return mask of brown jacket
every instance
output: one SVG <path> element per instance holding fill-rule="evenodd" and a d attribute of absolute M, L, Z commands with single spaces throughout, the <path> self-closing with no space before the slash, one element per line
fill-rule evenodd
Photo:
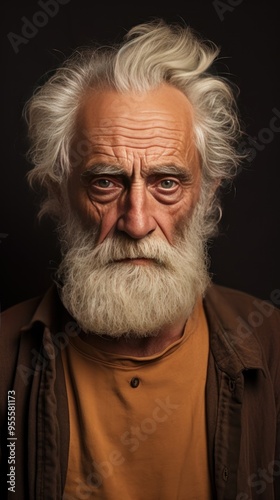
<path fill-rule="evenodd" d="M 280 311 L 270 303 L 241 292 L 213 284 L 207 292 L 204 302 L 210 333 L 210 348 L 206 394 L 209 460 L 213 487 L 213 500 L 280 500 L 280 435 L 279 431 L 280 409 Z M 69 322 L 61 332 L 63 309 L 55 288 L 51 287 L 45 295 L 22 303 L 10 308 L 2 314 L 0 344 L 1 370 L 0 381 L 1 469 L 1 499 L 32 500 L 61 500 L 66 476 L 69 439 L 69 424 L 66 392 L 60 351 L 66 347 L 70 335 L 78 335 L 79 329 L 75 322 Z M 12 491 L 15 478 L 15 493 Z M 184 499 L 188 500 L 188 491 Z"/>

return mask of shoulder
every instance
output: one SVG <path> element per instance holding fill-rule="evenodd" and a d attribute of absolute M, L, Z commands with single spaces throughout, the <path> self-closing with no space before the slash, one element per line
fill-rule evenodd
<path fill-rule="evenodd" d="M 21 328 L 28 324 L 31 320 L 42 298 L 41 296 L 37 296 L 14 305 L 3 311 L 0 316 L 0 328 L 1 336 L 6 335 L 11 335 L 15 334 L 19 332 Z"/>
<path fill-rule="evenodd" d="M 12 386 L 20 356 L 20 347 L 23 336 L 22 334 L 24 327 L 30 323 L 41 299 L 40 297 L 35 297 L 10 307 L 1 313 L 0 318 L 0 365 L 1 369 L 0 382 L 0 389 L 2 394 L 6 393 Z M 0 406 L 0 419 L 1 423 L 6 410 L 5 401 L 3 397 Z M 31 349 L 27 346 L 24 350 L 27 354 L 28 358 Z"/>
<path fill-rule="evenodd" d="M 32 350 L 41 348 L 40 347 L 45 326 L 51 326 L 54 320 L 59 316 L 58 311 L 59 301 L 57 295 L 56 288 L 52 285 L 45 293 L 16 304 L 3 311 L 0 316 L 0 365 L 1 369 L 0 384 L 0 388 L 5 387 L 10 387 L 18 365 L 29 366 L 32 360 Z"/>
<path fill-rule="evenodd" d="M 248 359 L 248 353 L 259 352 L 262 359 L 269 368 L 277 373 L 278 381 L 280 375 L 279 371 L 280 367 L 279 361 L 280 357 L 280 308 L 275 306 L 280 302 L 280 290 L 273 292 L 268 300 L 261 299 L 245 292 L 214 284 L 210 287 L 205 296 L 204 303 L 205 309 L 210 327 L 212 331 L 220 331 L 222 336 L 226 336 L 234 350 L 241 356 Z"/>
<path fill-rule="evenodd" d="M 240 317 L 248 323 L 252 327 L 260 327 L 269 318 L 271 318 L 270 322 L 280 322 L 280 309 L 276 306 L 280 306 L 280 290 L 274 290 L 266 301 L 246 292 L 220 285 L 212 284 L 206 292 L 205 301 L 209 308 L 214 311 L 222 319 L 232 320 Z"/>
<path fill-rule="evenodd" d="M 27 326 L 31 324 L 33 316 L 42 297 L 35 297 L 30 299 L 29 299 L 10 307 L 1 313 L 0 318 L 0 355 L 1 377 L 1 384 L 7 377 L 10 383 L 16 365 L 19 354 L 20 344 L 24 338 L 24 334 L 23 333 Z"/>
<path fill-rule="evenodd" d="M 37 325 L 46 326 L 51 327 L 51 326 L 59 315 L 58 310 L 60 303 L 56 288 L 53 284 L 45 293 L 16 304 L 3 311 L 0 316 L 0 357 L 4 352 L 9 353 L 13 356 L 16 351 L 18 344 L 28 337 L 28 332 L 32 332 Z M 33 341 L 37 341 L 35 337 Z"/>

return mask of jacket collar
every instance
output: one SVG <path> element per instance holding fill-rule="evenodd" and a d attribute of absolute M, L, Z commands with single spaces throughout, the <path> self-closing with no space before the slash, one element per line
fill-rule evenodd
<path fill-rule="evenodd" d="M 38 322 L 41 323 L 52 331 L 60 324 L 59 321 L 64 310 L 64 308 L 60 300 L 55 284 L 52 284 L 47 290 L 44 295 L 41 296 L 32 317 L 28 323 L 21 328 L 23 332 L 31 329 L 34 324 Z"/>
<path fill-rule="evenodd" d="M 256 333 L 253 328 L 248 325 L 248 315 L 255 310 L 253 302 L 255 298 L 241 292 L 217 285 L 211 284 L 205 295 L 203 303 L 208 323 L 210 339 L 210 348 L 216 363 L 221 370 L 225 372 L 232 378 L 236 378 L 242 371 L 250 369 L 260 369 L 265 371 L 263 360 L 261 347 L 256 337 Z M 56 286 L 53 284 L 41 299 L 29 323 L 22 328 L 22 332 L 28 330 L 38 321 L 53 331 L 61 324 L 60 320 L 65 313 L 65 311 L 58 294 Z"/>

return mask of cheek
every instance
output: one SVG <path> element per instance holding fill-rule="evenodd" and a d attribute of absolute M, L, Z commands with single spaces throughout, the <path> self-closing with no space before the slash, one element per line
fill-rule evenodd
<path fill-rule="evenodd" d="M 73 174 L 69 181 L 67 187 L 70 208 L 79 218 L 81 223 L 85 229 L 90 230 L 91 228 L 98 229 L 98 233 L 97 242 L 100 243 L 106 238 L 108 234 L 114 230 L 119 214 L 118 203 L 104 204 L 96 203 L 90 198 L 86 188 L 84 186 L 80 185 L 78 175 Z"/>
<path fill-rule="evenodd" d="M 94 228 L 98 228 L 99 232 L 97 243 L 101 243 L 114 228 L 118 218 L 118 208 L 115 203 L 103 205 L 93 202 L 89 197 L 86 191 L 68 188 L 71 210 L 77 214 L 81 222 L 86 229 Z"/>
<path fill-rule="evenodd" d="M 97 224 L 99 227 L 99 234 L 97 242 L 102 243 L 110 233 L 113 234 L 117 223 L 119 215 L 116 204 L 104 207 L 98 207 L 98 211 L 99 219 Z M 92 214 L 92 220 L 94 218 Z"/>
<path fill-rule="evenodd" d="M 161 207 L 161 209 L 155 217 L 156 222 L 159 229 L 169 243 L 172 244 L 174 243 L 174 240 L 178 232 L 178 228 L 182 226 L 183 220 L 186 220 L 186 215 L 183 216 L 178 210 L 166 210 L 166 207 Z"/>
<path fill-rule="evenodd" d="M 157 212 L 156 221 L 161 231 L 165 236 L 171 245 L 177 236 L 177 235 L 181 233 L 183 228 L 184 228 L 190 219 L 193 213 L 197 200 L 195 197 L 187 197 L 181 202 L 172 206 L 160 206 Z"/>
<path fill-rule="evenodd" d="M 86 190 L 81 187 L 77 188 L 77 184 L 74 179 L 72 180 L 70 179 L 68 186 L 68 192 L 69 204 L 72 210 L 79 218 L 84 225 L 88 226 L 93 223 L 96 224 L 100 224 L 102 214 L 97 206 L 94 206 L 89 198 Z"/>

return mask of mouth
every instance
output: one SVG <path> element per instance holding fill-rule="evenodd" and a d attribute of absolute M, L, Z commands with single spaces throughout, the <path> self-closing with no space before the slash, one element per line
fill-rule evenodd
<path fill-rule="evenodd" d="M 127 258 L 116 260 L 115 259 L 114 263 L 127 263 L 137 265 L 148 265 L 152 263 L 154 263 L 154 259 L 142 257 L 138 257 L 134 258 Z"/>

